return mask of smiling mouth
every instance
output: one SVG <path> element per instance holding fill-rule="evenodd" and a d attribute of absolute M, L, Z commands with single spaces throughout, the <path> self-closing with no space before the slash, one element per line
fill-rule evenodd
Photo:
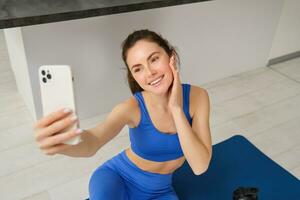
<path fill-rule="evenodd" d="M 156 80 L 151 82 L 151 83 L 148 84 L 152 86 L 158 85 L 161 81 L 163 79 L 164 75 L 163 75 L 157 79 Z"/>

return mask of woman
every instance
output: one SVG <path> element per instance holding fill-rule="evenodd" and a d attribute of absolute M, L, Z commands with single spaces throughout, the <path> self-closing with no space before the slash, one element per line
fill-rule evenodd
<path fill-rule="evenodd" d="M 203 173 L 208 168 L 212 153 L 209 123 L 209 99 L 206 90 L 199 87 L 181 83 L 176 63 L 178 59 L 175 49 L 157 33 L 147 30 L 140 30 L 134 32 L 127 37 L 123 43 L 122 57 L 127 68 L 129 85 L 133 96 L 114 107 L 103 123 L 85 131 L 79 130 L 66 132 L 62 131 L 78 120 L 70 115 L 72 111 L 68 109 L 57 111 L 39 120 L 35 126 L 36 134 L 36 140 L 43 151 L 46 155 L 63 154 L 75 157 L 91 157 L 104 145 L 117 135 L 126 124 L 129 128 L 131 146 L 112 158 L 96 169 L 91 178 L 89 185 L 90 199 L 107 199 L 111 200 L 126 199 L 142 200 L 147 199 L 165 199 L 169 200 L 178 199 L 172 185 L 172 173 L 183 164 L 186 159 L 194 173 L 198 175 Z M 62 144 L 67 140 L 76 136 L 80 133 L 84 141 L 75 146 Z"/>

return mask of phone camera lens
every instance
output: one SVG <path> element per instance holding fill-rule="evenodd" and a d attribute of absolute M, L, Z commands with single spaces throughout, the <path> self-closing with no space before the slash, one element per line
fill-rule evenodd
<path fill-rule="evenodd" d="M 43 70 L 41 71 L 42 75 L 45 75 L 47 73 Z"/>
<path fill-rule="evenodd" d="M 50 79 L 52 78 L 51 74 L 47 74 L 47 78 Z"/>
<path fill-rule="evenodd" d="M 45 83 L 47 82 L 47 79 L 45 77 L 41 80 Z"/>

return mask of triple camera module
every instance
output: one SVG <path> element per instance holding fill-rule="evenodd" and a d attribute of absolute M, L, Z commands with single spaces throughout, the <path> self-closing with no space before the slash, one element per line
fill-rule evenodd
<path fill-rule="evenodd" d="M 48 83 L 46 82 L 52 78 L 52 77 L 48 69 L 47 71 L 43 70 L 41 72 L 42 76 L 42 80 L 44 83 Z"/>

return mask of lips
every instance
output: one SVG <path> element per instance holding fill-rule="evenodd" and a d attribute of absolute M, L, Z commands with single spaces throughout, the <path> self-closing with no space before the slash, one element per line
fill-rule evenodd
<path fill-rule="evenodd" d="M 159 78 L 155 79 L 148 84 L 152 86 L 157 84 L 163 79 L 164 75 L 160 76 Z"/>

